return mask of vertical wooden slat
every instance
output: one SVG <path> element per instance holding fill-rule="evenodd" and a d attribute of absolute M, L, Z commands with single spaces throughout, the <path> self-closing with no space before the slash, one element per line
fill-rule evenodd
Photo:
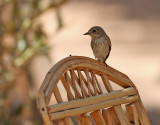
<path fill-rule="evenodd" d="M 86 67 L 84 72 L 88 73 L 86 74 L 87 80 L 88 85 L 87 85 L 89 97 L 91 97 L 91 91 L 89 79 L 88 76 L 89 78 L 89 72 L 87 68 Z"/>
<path fill-rule="evenodd" d="M 118 117 L 121 124 L 124 125 L 129 125 L 130 124 L 121 106 L 119 105 L 113 107 Z M 114 91 L 113 90 L 113 88 L 112 88 L 108 78 L 106 75 L 103 75 L 101 76 L 105 86 L 108 92 Z"/>
<path fill-rule="evenodd" d="M 88 77 L 91 84 L 94 90 L 94 84 L 93 79 L 90 78 L 89 71 L 88 73 Z M 95 87 L 97 93 L 99 91 L 97 87 Z M 92 78 L 93 78 L 92 75 L 91 71 L 90 73 Z M 94 91 L 94 95 L 97 95 L 95 93 Z M 87 76 L 86 72 L 85 73 Z"/>
<path fill-rule="evenodd" d="M 109 112 L 109 113 L 112 119 L 113 119 L 113 123 L 116 125 L 121 125 L 121 123 L 120 122 L 117 114 L 114 107 L 112 107 L 106 110 Z"/>
<path fill-rule="evenodd" d="M 69 100 L 71 100 L 75 99 L 73 95 L 70 90 L 70 88 L 63 75 L 61 78 L 61 81 L 66 91 L 69 98 Z"/>
<path fill-rule="evenodd" d="M 82 76 L 82 74 L 79 70 L 78 68 L 77 70 L 79 77 L 80 84 L 81 90 L 83 97 L 88 97 L 88 95 L 83 85 Z"/>
<path fill-rule="evenodd" d="M 112 125 L 113 119 L 111 117 L 109 112 L 105 109 L 103 109 L 102 112 L 103 117 L 105 121 L 107 124 L 108 125 Z"/>
<path fill-rule="evenodd" d="M 78 118 L 76 118 L 78 122 L 78 125 L 92 125 L 92 123 L 89 117 L 90 116 L 86 116 L 83 114 L 78 116 L 76 117 Z"/>
<path fill-rule="evenodd" d="M 74 70 L 72 69 L 71 76 L 66 73 L 61 79 L 63 85 L 67 93 L 69 100 L 71 100 L 75 99 L 74 94 L 75 92 L 76 99 L 81 98 L 81 94 L 79 90 L 79 86 L 80 87 L 82 91 L 83 97 L 87 95 L 91 96 L 95 93 L 102 93 L 102 90 L 100 84 L 99 84 L 96 76 L 97 76 L 93 71 L 92 73 L 93 69 L 97 74 L 104 74 L 101 77 L 105 86 L 106 90 L 109 92 L 113 91 L 112 87 L 109 81 L 109 79 L 113 81 L 118 85 L 125 87 L 131 86 L 135 87 L 129 79 L 128 77 L 117 71 L 109 67 L 103 69 L 96 61 L 89 59 L 86 58 L 84 61 L 82 57 L 79 57 L 77 59 L 74 57 L 72 58 L 76 60 L 67 59 L 68 62 L 65 62 L 66 60 L 57 64 L 57 65 L 59 65 L 54 68 L 55 71 L 50 74 L 49 79 L 45 79 L 45 83 L 41 88 L 40 92 L 44 92 L 46 93 L 40 97 L 44 98 L 45 99 L 41 101 L 41 105 L 40 109 L 43 116 L 44 122 L 45 120 L 46 125 L 52 125 L 52 121 L 50 119 L 50 115 L 48 112 L 48 103 L 49 103 L 52 92 L 53 92 L 58 103 L 59 103 L 63 102 L 63 98 L 62 98 L 57 85 L 55 85 L 61 76 L 64 72 L 65 71 L 72 68 L 74 68 Z M 106 122 L 106 124 L 113 125 L 111 124 L 118 125 L 128 125 L 130 124 L 128 120 L 133 121 L 136 125 L 140 124 L 145 125 L 150 125 L 143 106 L 140 100 L 129 106 L 128 107 L 127 111 L 128 117 L 128 119 L 123 110 L 121 106 L 122 105 L 115 105 L 111 108 L 107 110 L 103 110 L 101 115 L 101 111 L 93 112 L 92 115 L 97 124 L 103 124 Z M 73 122 L 71 118 L 67 117 L 64 123 L 61 121 L 56 123 L 61 124 L 73 125 Z M 81 123 L 84 124 L 90 124 L 91 122 L 88 117 L 83 115 L 81 119 Z M 89 73 L 88 69 L 84 71 L 87 77 L 86 76 L 86 80 L 81 72 L 81 70 L 85 70 L 85 67 L 89 67 L 90 71 Z M 79 68 L 79 78 L 75 75 L 75 71 L 74 73 L 75 68 Z M 95 119 L 98 118 L 102 120 L 102 123 L 99 122 Z M 93 66 L 89 63 L 91 63 L 94 62 Z M 87 94 L 86 87 L 88 88 L 88 92 Z M 94 89 L 94 93 L 93 91 L 92 87 L 92 85 Z M 86 73 L 86 72 L 88 72 L 88 77 Z M 51 80 L 52 78 L 53 76 L 53 81 Z M 83 60 L 78 60 L 78 59 L 82 59 Z M 91 75 L 90 77 L 90 73 L 91 71 Z M 107 118 L 108 121 L 106 121 Z M 81 64 L 82 61 L 82 66 Z M 72 90 L 73 87 L 73 92 Z"/>
<path fill-rule="evenodd" d="M 80 85 L 80 81 L 78 77 L 74 71 L 73 69 L 73 76 L 75 80 L 78 84 L 81 89 Z M 85 89 L 84 90 L 85 95 L 88 95 Z M 81 75 L 83 81 L 84 83 L 83 76 L 83 75 Z M 79 92 L 78 90 L 78 95 L 80 95 Z M 82 96 L 79 97 L 82 98 Z M 85 84 L 87 84 L 86 82 Z"/>
<path fill-rule="evenodd" d="M 135 108 L 135 106 L 133 106 L 133 116 L 135 125 L 139 125 L 139 121 L 137 112 Z"/>
<path fill-rule="evenodd" d="M 70 117 L 66 117 L 68 118 L 65 118 L 65 120 L 67 124 L 68 125 L 74 125 L 74 124 L 71 118 Z"/>
<path fill-rule="evenodd" d="M 55 85 L 53 91 L 53 92 L 58 103 L 62 103 L 63 101 L 63 100 L 60 93 L 58 88 L 57 85 Z M 56 124 L 54 125 L 74 125 L 72 119 L 70 118 L 66 118 L 65 120 L 63 119 L 64 120 L 60 119 L 62 120 L 57 120 Z M 70 90 L 68 85 L 65 81 L 64 77 L 61 78 L 62 83 L 64 86 L 64 87 L 66 90 L 68 94 L 69 98 L 73 100 L 74 98 Z"/>
<path fill-rule="evenodd" d="M 67 125 L 66 121 L 64 120 L 66 119 L 60 119 L 62 120 L 57 120 L 54 125 Z"/>
<path fill-rule="evenodd" d="M 64 102 L 63 101 L 63 100 L 61 96 L 60 92 L 57 86 L 57 83 L 54 87 L 53 92 L 56 99 L 58 103 Z"/>
<path fill-rule="evenodd" d="M 150 123 L 149 123 L 147 119 L 146 121 L 145 115 L 143 111 L 140 106 L 140 105 L 138 101 L 134 103 L 135 107 L 139 117 L 139 119 L 142 125 L 150 125 Z"/>
<path fill-rule="evenodd" d="M 123 110 L 121 106 L 119 105 L 115 106 L 114 105 L 115 110 L 122 125 L 130 125 L 129 121 L 126 116 L 126 115 Z"/>
<path fill-rule="evenodd" d="M 91 113 L 90 114 L 96 124 L 97 125 L 106 125 L 105 121 L 100 111 L 101 110 L 96 110 L 98 111 L 95 111 Z"/>
<path fill-rule="evenodd" d="M 133 108 L 131 104 L 127 104 L 129 105 L 126 105 L 126 111 L 127 117 L 130 122 L 133 122 L 134 121 L 133 116 Z"/>
<path fill-rule="evenodd" d="M 107 76 L 103 74 L 101 77 L 105 87 L 108 92 L 113 91 L 113 90 L 109 81 L 108 77 Z"/>
<path fill-rule="evenodd" d="M 139 125 L 138 116 L 138 115 L 135 108 L 133 104 L 129 104 L 127 105 L 126 106 L 126 111 L 128 119 L 130 122 L 131 124 L 132 122 L 136 125 Z"/>
<path fill-rule="evenodd" d="M 73 70 L 70 70 L 71 78 L 72 83 L 73 87 L 73 90 L 75 94 L 75 96 L 78 100 L 79 97 L 80 99 L 81 97 L 82 96 L 77 94 L 79 93 L 74 79 L 73 74 Z M 67 75 L 68 80 L 69 78 L 69 76 Z"/>
<path fill-rule="evenodd" d="M 123 125 L 124 121 L 124 119 L 121 115 L 125 116 L 124 115 L 124 113 L 121 106 L 115 106 L 109 110 L 111 111 L 109 112 L 112 112 L 112 117 L 114 117 L 114 120 L 115 124 L 120 124 L 120 121 L 122 125 Z M 108 77 L 105 75 L 103 75 L 101 76 L 105 86 L 106 90 L 109 92 L 113 91 L 113 90 L 109 81 Z"/>
<path fill-rule="evenodd" d="M 100 94 L 104 93 L 103 92 L 97 78 L 94 71 L 92 70 L 93 75 L 97 84 L 98 87 L 100 91 Z"/>
<path fill-rule="evenodd" d="M 76 116 L 76 119 L 78 123 L 78 125 L 82 125 L 82 115 L 83 117 L 82 113 L 81 115 Z"/>
<path fill-rule="evenodd" d="M 85 68 L 84 72 L 85 72 L 87 79 L 87 83 L 89 96 L 94 95 L 94 93 L 91 89 L 90 84 L 90 79 L 89 81 L 90 77 L 89 79 L 89 73 L 88 68 Z M 82 79 L 83 79 L 83 78 L 82 77 Z"/>
<path fill-rule="evenodd" d="M 92 71 L 91 74 L 93 85 L 94 91 L 96 96 L 98 93 L 98 92 L 95 79 L 94 78 Z"/>
<path fill-rule="evenodd" d="M 82 74 L 81 76 L 82 80 L 84 83 L 86 87 L 87 88 L 88 88 L 88 84 L 86 80 Z M 74 71 L 73 70 L 73 75 L 77 83 L 79 83 L 79 78 L 78 77 Z M 84 88 L 84 92 L 87 93 L 86 90 Z M 91 92 L 92 93 L 93 93 L 92 89 Z M 81 84 L 79 84 L 79 85 L 80 85 Z M 87 94 L 87 95 L 88 95 L 89 94 Z"/>
<path fill-rule="evenodd" d="M 70 87 L 70 85 L 72 84 L 73 86 L 73 83 L 72 83 L 70 84 L 69 77 L 68 73 L 66 73 L 68 72 L 64 73 L 64 76 L 66 83 L 67 86 L 69 91 L 71 92 L 69 93 L 72 93 Z"/>
<path fill-rule="evenodd" d="M 81 98 L 81 95 L 77 89 L 77 92 L 74 88 L 73 84 L 70 77 L 69 76 L 67 72 L 66 77 L 67 79 L 69 84 L 70 84 L 75 94 L 75 90 L 76 91 L 78 97 Z M 74 80 L 75 78 L 73 74 Z M 74 72 L 73 73 L 74 75 Z"/>
<path fill-rule="evenodd" d="M 90 116 L 85 116 L 83 117 L 84 121 L 84 125 L 92 125 L 92 123 L 89 117 Z"/>
<path fill-rule="evenodd" d="M 139 93 L 138 93 L 138 96 L 139 96 L 139 100 L 138 102 L 141 109 L 141 108 L 145 119 L 146 119 L 146 122 L 148 123 L 148 125 L 150 125 L 150 122 L 145 110 L 144 106 L 143 106 L 142 100 L 141 100 Z M 136 87 L 135 87 L 136 88 Z M 138 91 L 137 92 L 138 92 Z"/>
<path fill-rule="evenodd" d="M 45 99 L 44 101 L 45 97 L 43 93 L 39 93 L 39 97 L 41 98 L 38 98 L 38 102 L 37 103 L 39 104 L 36 104 L 42 107 L 38 107 L 42 116 L 42 118 L 45 123 L 45 124 L 49 125 L 53 125 L 52 121 L 49 116 L 48 113 L 48 112 L 45 101 Z"/>

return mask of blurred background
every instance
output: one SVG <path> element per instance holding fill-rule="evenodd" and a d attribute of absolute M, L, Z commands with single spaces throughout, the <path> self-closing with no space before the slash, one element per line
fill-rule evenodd
<path fill-rule="evenodd" d="M 82 35 L 86 32 L 93 26 L 97 25 L 103 27 L 110 38 L 112 42 L 112 50 L 109 58 L 107 62 L 110 66 L 128 75 L 138 88 L 144 105 L 152 125 L 159 125 L 160 121 L 160 6 L 160 1 L 158 0 L 151 1 L 141 0 L 130 1 L 126 0 L 121 1 L 117 0 L 38 0 L 0 0 L 0 125 L 38 125 L 42 124 L 41 118 L 36 106 L 36 99 L 38 90 L 43 81 L 48 70 L 58 61 L 70 55 L 85 56 L 94 58 L 90 45 L 91 37 Z"/>

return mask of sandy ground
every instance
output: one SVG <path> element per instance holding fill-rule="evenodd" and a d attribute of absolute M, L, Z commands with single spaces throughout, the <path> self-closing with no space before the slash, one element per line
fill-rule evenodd
<path fill-rule="evenodd" d="M 58 61 L 70 55 L 88 56 L 89 57 L 94 58 L 92 51 L 90 47 L 90 36 L 83 36 L 83 33 L 87 32 L 88 29 L 93 26 L 96 25 L 102 26 L 108 35 L 111 39 L 112 43 L 112 49 L 111 54 L 107 62 L 111 66 L 128 75 L 137 87 L 140 93 L 142 100 L 147 111 L 150 119 L 153 125 L 159 125 L 160 121 L 160 101 L 160 34 L 160 10 L 158 6 L 159 2 L 150 4 L 145 2 L 133 1 L 120 3 L 118 0 L 114 2 L 94 1 L 75 1 L 77 0 L 66 3 L 62 8 L 61 11 L 64 23 L 64 28 L 58 32 L 55 31 L 56 20 L 54 19 L 55 13 L 51 11 L 45 14 L 41 19 L 42 22 L 44 22 L 44 28 L 47 32 L 49 36 L 49 42 L 52 49 L 50 53 L 51 58 L 52 62 L 51 63 L 44 57 L 40 57 L 35 60 L 32 66 L 34 69 L 33 74 L 37 74 L 34 79 L 37 84 L 37 91 L 41 84 L 48 70 Z"/>

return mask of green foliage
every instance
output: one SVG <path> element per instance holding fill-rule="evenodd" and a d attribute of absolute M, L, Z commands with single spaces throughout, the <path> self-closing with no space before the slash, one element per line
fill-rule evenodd
<path fill-rule="evenodd" d="M 37 21 L 40 16 L 50 9 L 55 8 L 53 11 L 56 11 L 56 16 L 58 24 L 57 28 L 61 28 L 63 25 L 60 12 L 60 6 L 68 0 L 48 0 L 47 2 L 44 0 L 1 0 L 0 3 L 0 125 L 15 125 L 13 124 L 20 125 L 24 118 L 21 118 L 25 107 L 24 103 L 14 107 L 13 103 L 16 97 L 12 97 L 13 88 L 16 86 L 18 79 L 20 79 L 20 74 L 23 74 L 28 77 L 28 72 L 27 68 L 33 58 L 40 54 L 44 54 L 47 55 L 50 49 L 47 43 L 47 36 L 43 29 L 41 24 Z M 35 125 L 40 124 L 35 119 L 31 118 L 32 124 Z M 26 104 L 32 105 L 32 99 L 28 97 L 31 102 Z M 29 77 L 27 82 L 31 83 Z"/>

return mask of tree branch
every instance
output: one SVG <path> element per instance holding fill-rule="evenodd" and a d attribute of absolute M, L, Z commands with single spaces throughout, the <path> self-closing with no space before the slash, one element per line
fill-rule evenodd
<path fill-rule="evenodd" d="M 63 0 L 58 3 L 53 3 L 46 8 L 40 11 L 31 18 L 31 23 L 29 27 L 28 26 L 27 31 L 31 28 L 34 23 L 35 20 L 41 15 L 47 11 L 53 8 L 57 8 L 68 1 L 69 0 Z"/>

